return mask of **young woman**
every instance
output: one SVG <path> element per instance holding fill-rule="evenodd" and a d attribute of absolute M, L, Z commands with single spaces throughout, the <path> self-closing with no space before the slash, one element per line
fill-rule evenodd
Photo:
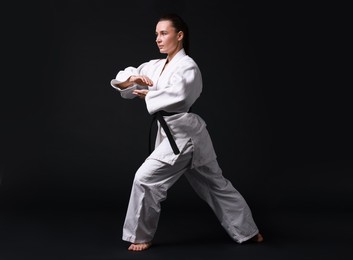
<path fill-rule="evenodd" d="M 218 218 L 221 224 L 232 239 L 239 243 L 247 241 L 261 242 L 263 238 L 254 222 L 251 211 L 245 200 L 242 196 L 222 174 L 222 170 L 218 164 L 212 142 L 203 119 L 195 113 L 190 112 L 191 107 L 201 94 L 202 88 L 202 77 L 198 66 L 188 54 L 188 28 L 184 21 L 177 14 L 167 14 L 159 18 L 156 27 L 156 43 L 161 53 L 166 54 L 166 59 L 153 59 L 136 67 L 128 67 L 118 72 L 115 79 L 111 80 L 111 86 L 118 90 L 123 98 L 129 99 L 139 97 L 145 101 L 148 112 L 158 120 L 158 129 L 153 151 L 138 169 L 134 179 L 123 230 L 123 240 L 131 243 L 129 250 L 138 251 L 148 249 L 152 244 L 152 240 L 156 231 L 161 209 L 160 202 L 166 199 L 168 189 L 184 174 L 193 188 L 200 197 L 206 201 Z"/>

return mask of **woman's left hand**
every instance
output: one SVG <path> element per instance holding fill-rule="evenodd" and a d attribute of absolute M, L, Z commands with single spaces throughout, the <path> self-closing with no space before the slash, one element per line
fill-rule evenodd
<path fill-rule="evenodd" d="M 141 90 L 134 90 L 132 93 L 142 99 L 144 99 L 147 94 L 149 90 L 143 89 Z"/>

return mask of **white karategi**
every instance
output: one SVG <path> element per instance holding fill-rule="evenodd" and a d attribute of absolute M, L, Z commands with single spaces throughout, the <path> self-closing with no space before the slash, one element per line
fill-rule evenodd
<path fill-rule="evenodd" d="M 155 59 L 144 63 L 137 67 L 129 67 L 118 72 L 115 79 L 111 80 L 111 86 L 118 90 L 123 98 L 131 99 L 137 97 L 131 92 L 136 89 L 147 89 L 137 84 L 121 90 L 116 84 L 124 82 L 132 75 L 144 75 L 152 79 L 154 85 L 150 87 L 145 99 L 147 110 L 151 115 L 158 111 L 163 110 L 169 112 L 178 112 L 178 114 L 164 117 L 179 149 L 180 154 L 174 154 L 164 131 L 158 122 L 158 129 L 154 150 L 136 172 L 133 184 L 126 216 L 123 228 L 123 240 L 135 243 L 150 242 L 153 238 L 156 231 L 161 209 L 160 202 L 166 199 L 168 189 L 184 174 L 197 194 L 208 203 L 229 235 L 237 242 L 241 243 L 256 235 L 259 231 L 253 219 L 251 211 L 243 197 L 222 174 L 222 171 L 217 162 L 216 155 L 204 120 L 194 113 L 188 112 L 190 108 L 200 95 L 202 90 L 202 78 L 200 70 L 192 58 L 185 54 L 182 48 L 173 58 L 163 71 L 166 59 Z"/>

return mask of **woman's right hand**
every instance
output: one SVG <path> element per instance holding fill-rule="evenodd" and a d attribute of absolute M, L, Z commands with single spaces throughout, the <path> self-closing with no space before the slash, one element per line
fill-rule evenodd
<path fill-rule="evenodd" d="M 130 76 L 129 81 L 131 83 L 137 84 L 141 86 L 153 86 L 153 81 L 149 78 L 147 76 L 141 75 L 137 75 L 139 76 Z"/>

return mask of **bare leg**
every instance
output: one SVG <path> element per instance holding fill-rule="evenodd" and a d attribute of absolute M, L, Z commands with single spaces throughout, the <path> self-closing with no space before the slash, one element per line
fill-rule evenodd
<path fill-rule="evenodd" d="M 146 242 L 148 243 L 133 243 L 129 246 L 128 250 L 133 251 L 141 251 L 146 250 L 151 247 L 152 243 L 150 242 Z"/>

